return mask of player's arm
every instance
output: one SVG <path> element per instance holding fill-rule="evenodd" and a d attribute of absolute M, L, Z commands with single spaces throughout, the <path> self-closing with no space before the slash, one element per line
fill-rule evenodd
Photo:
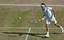
<path fill-rule="evenodd" d="M 56 10 L 52 9 L 52 12 L 55 17 L 55 11 Z"/>
<path fill-rule="evenodd" d="M 42 18 L 39 19 L 40 22 L 43 22 L 41 21 L 45 19 L 45 15 L 43 15 Z"/>
<path fill-rule="evenodd" d="M 42 19 L 43 21 L 45 18 L 45 14 L 43 14 Z"/>
<path fill-rule="evenodd" d="M 41 6 L 43 14 L 41 20 L 44 20 L 45 18 L 45 9 Z"/>
<path fill-rule="evenodd" d="M 45 19 L 45 14 L 43 13 L 42 17 L 38 20 L 41 22 L 43 22 L 41 21 Z"/>
<path fill-rule="evenodd" d="M 55 17 L 55 11 L 56 10 L 52 9 L 52 12 Z"/>

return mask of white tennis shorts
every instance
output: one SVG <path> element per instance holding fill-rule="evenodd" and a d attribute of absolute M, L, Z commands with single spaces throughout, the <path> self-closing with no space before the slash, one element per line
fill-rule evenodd
<path fill-rule="evenodd" d="M 47 18 L 46 20 L 46 24 L 51 24 L 51 22 L 54 22 L 56 25 L 57 22 L 54 16 L 52 16 L 52 18 L 48 20 Z"/>

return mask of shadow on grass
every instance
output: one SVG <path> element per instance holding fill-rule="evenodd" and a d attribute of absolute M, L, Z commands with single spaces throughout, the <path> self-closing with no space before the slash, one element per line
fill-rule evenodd
<path fill-rule="evenodd" d="M 34 36 L 37 37 L 46 38 L 44 35 L 47 33 L 30 33 L 18 32 L 3 32 L 1 33 L 10 34 L 19 34 L 19 36 L 26 35 Z M 52 33 L 49 34 L 64 34 L 64 33 L 59 33 L 56 32 Z"/>

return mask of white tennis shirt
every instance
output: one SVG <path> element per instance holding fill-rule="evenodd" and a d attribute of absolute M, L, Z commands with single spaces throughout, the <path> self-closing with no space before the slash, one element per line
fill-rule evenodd
<path fill-rule="evenodd" d="M 52 8 L 50 7 L 45 7 L 44 14 L 48 20 L 52 19 L 53 15 L 52 12 Z"/>

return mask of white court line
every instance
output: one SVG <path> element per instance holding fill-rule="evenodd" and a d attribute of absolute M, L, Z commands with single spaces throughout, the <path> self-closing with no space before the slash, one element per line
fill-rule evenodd
<path fill-rule="evenodd" d="M 28 29 L 28 27 L 0 27 L 0 29 L 12 29 L 10 28 L 17 29 Z M 46 29 L 46 27 L 32 27 L 32 29 Z M 53 27 L 55 28 L 48 28 L 51 29 L 60 29 L 56 27 L 57 28 Z"/>
<path fill-rule="evenodd" d="M 0 4 L 0 6 L 41 6 L 40 4 Z M 64 7 L 64 5 L 53 5 L 51 4 L 51 5 L 48 4 L 47 6 L 60 6 L 60 7 Z M 43 5 L 42 6 L 43 6 Z"/>
<path fill-rule="evenodd" d="M 29 36 L 27 33 L 25 40 L 28 40 L 28 36 Z M 31 27 L 29 27 L 28 33 L 30 33 L 31 29 Z"/>

